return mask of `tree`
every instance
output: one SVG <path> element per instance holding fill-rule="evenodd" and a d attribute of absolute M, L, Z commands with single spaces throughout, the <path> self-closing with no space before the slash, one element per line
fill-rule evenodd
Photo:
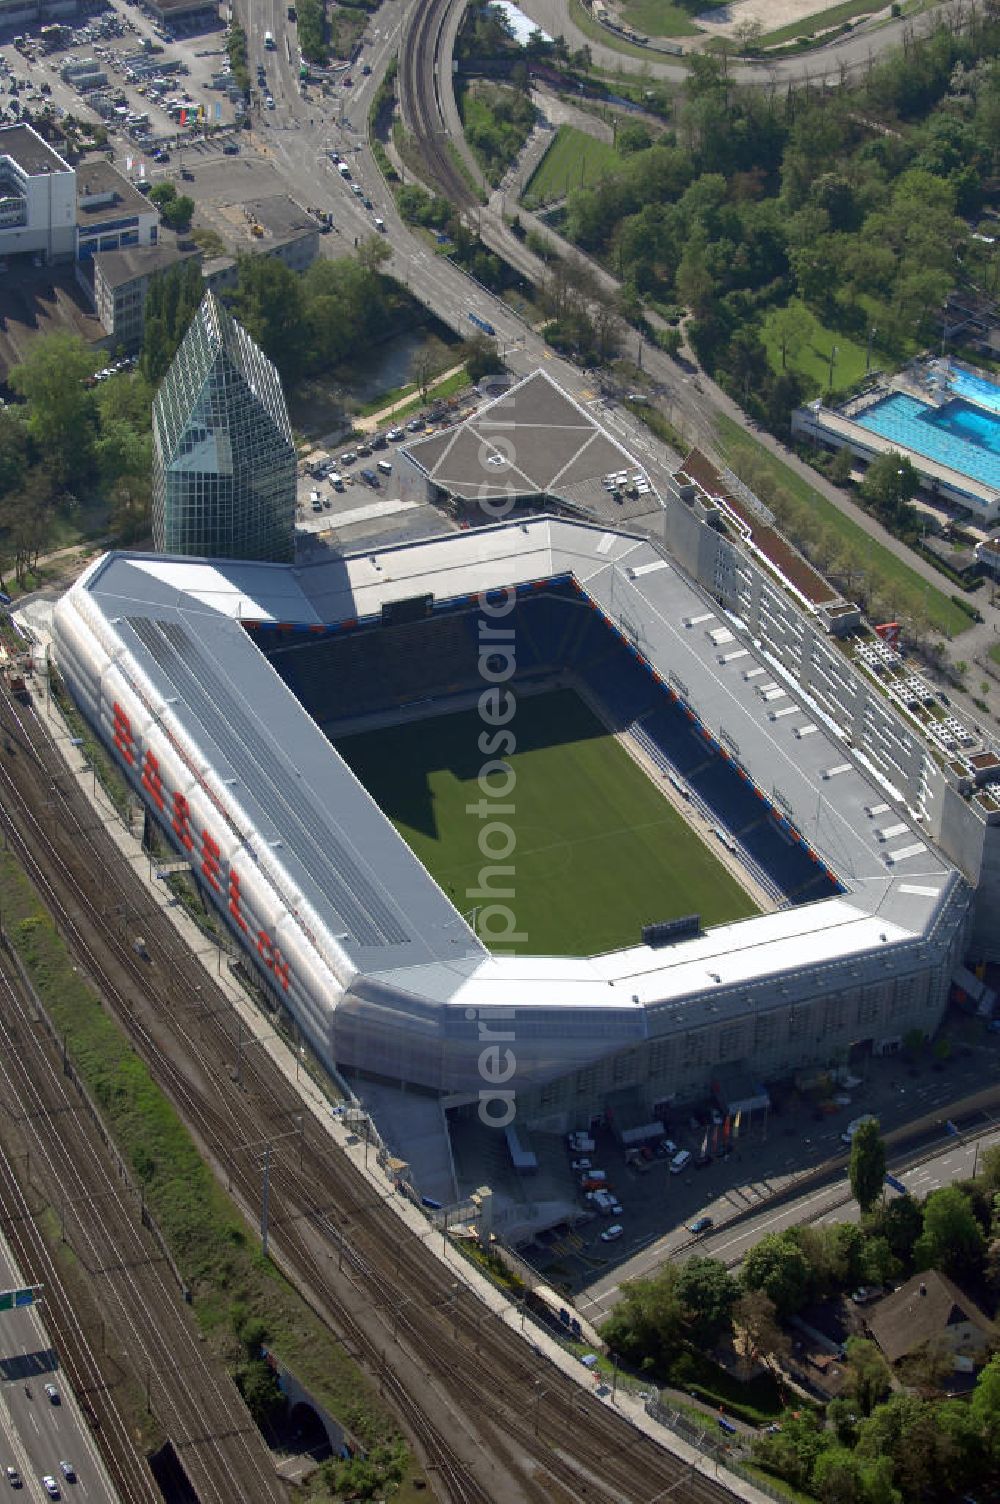
<path fill-rule="evenodd" d="M 869 1214 L 882 1192 L 886 1170 L 885 1146 L 877 1119 L 867 1119 L 858 1126 L 852 1137 L 849 1176 L 852 1193 L 857 1201 L 863 1216 Z"/>
<path fill-rule="evenodd" d="M 145 310 L 143 343 L 139 366 L 148 383 L 155 388 L 165 374 L 196 310 L 204 297 L 205 289 L 199 263 L 195 257 L 150 278 Z"/>
<path fill-rule="evenodd" d="M 984 1249 L 984 1237 L 967 1197 L 958 1186 L 950 1185 L 931 1192 L 924 1205 L 923 1230 L 914 1247 L 914 1262 L 918 1269 L 937 1269 L 957 1279 L 978 1277 L 982 1269 Z"/>
<path fill-rule="evenodd" d="M 782 371 L 786 368 L 787 358 L 789 354 L 794 358 L 803 344 L 808 339 L 812 325 L 808 312 L 800 302 L 794 301 L 782 308 L 776 309 L 767 319 L 767 327 L 771 337 L 777 345 L 780 352 Z"/>
<path fill-rule="evenodd" d="M 627 1282 L 611 1315 L 601 1328 L 601 1334 L 609 1348 L 634 1362 L 653 1367 L 665 1367 L 673 1356 L 682 1337 L 683 1313 L 677 1293 L 679 1271 L 676 1265 L 666 1264 L 651 1278 Z"/>
<path fill-rule="evenodd" d="M 1000 1354 L 995 1354 L 979 1374 L 971 1400 L 971 1410 L 982 1432 L 986 1438 L 996 1457 L 1000 1457 Z"/>
<path fill-rule="evenodd" d="M 733 1308 L 739 1296 L 738 1286 L 724 1265 L 714 1258 L 696 1256 L 687 1260 L 681 1267 L 676 1287 L 676 1295 L 682 1309 L 684 1322 L 691 1341 L 698 1347 L 707 1348 L 731 1328 Z"/>
<path fill-rule="evenodd" d="M 866 1494 L 861 1460 L 852 1452 L 840 1446 L 823 1451 L 816 1459 L 810 1491 L 824 1504 L 865 1504 Z"/>
<path fill-rule="evenodd" d="M 793 1314 L 805 1304 L 810 1289 L 811 1271 L 807 1257 L 795 1239 L 787 1232 L 766 1234 L 747 1254 L 742 1269 L 742 1282 L 745 1290 L 761 1290 L 772 1300 L 777 1314 L 782 1317 Z"/>
<path fill-rule="evenodd" d="M 889 1366 L 874 1342 L 853 1336 L 846 1343 L 847 1388 L 862 1416 L 868 1416 L 890 1391 L 892 1386 L 892 1376 Z"/>
<path fill-rule="evenodd" d="M 920 479 L 910 460 L 897 451 L 891 451 L 876 456 L 870 464 L 860 487 L 862 496 L 876 507 L 878 511 L 891 514 L 897 511 L 901 505 L 910 501 L 919 489 Z"/>
<path fill-rule="evenodd" d="M 93 397 L 86 383 L 97 367 L 97 357 L 78 335 L 55 333 L 32 343 L 26 358 L 9 372 L 8 383 L 28 404 L 27 422 L 29 433 L 50 466 L 57 482 L 64 482 L 72 476 L 79 478 L 89 471 L 96 432 L 96 417 Z"/>
<path fill-rule="evenodd" d="M 900 1260 L 907 1268 L 911 1266 L 914 1246 L 923 1229 L 923 1219 L 921 1208 L 911 1195 L 907 1193 L 896 1197 L 877 1208 L 869 1225 L 871 1232 L 879 1234 L 885 1238 L 894 1257 Z"/>
<path fill-rule="evenodd" d="M 464 342 L 462 348 L 462 354 L 470 381 L 474 384 L 478 383 L 484 376 L 501 371 L 503 367 L 494 342 L 484 334 L 478 333 Z"/>
<path fill-rule="evenodd" d="M 193 200 L 189 196 L 178 195 L 176 187 L 171 181 L 164 181 L 154 186 L 150 191 L 148 197 L 158 208 L 162 220 L 171 228 L 178 230 L 186 229 L 190 223 L 195 207 Z"/>
<path fill-rule="evenodd" d="M 625 156 L 648 149 L 651 145 L 651 138 L 647 128 L 642 122 L 634 122 L 621 127 L 616 131 L 615 143 L 620 154 Z"/>
<path fill-rule="evenodd" d="M 293 382 L 305 367 L 309 344 L 304 309 L 303 280 L 283 263 L 271 257 L 245 256 L 239 259 L 237 288 L 233 301 L 235 313 L 269 358 L 274 361 L 286 383 Z"/>
<path fill-rule="evenodd" d="M 28 465 L 28 430 L 22 413 L 13 407 L 1 407 L 0 412 L 0 497 L 19 486 L 23 481 Z"/>
<path fill-rule="evenodd" d="M 380 234 L 376 233 L 361 241 L 356 253 L 356 260 L 363 271 L 370 275 L 376 275 L 392 259 L 392 250 L 387 240 Z"/>
<path fill-rule="evenodd" d="M 239 1371 L 237 1377 L 239 1387 L 248 1408 L 256 1423 L 262 1427 L 278 1422 L 287 1407 L 287 1399 L 279 1387 L 276 1373 L 263 1358 L 255 1358 L 245 1363 Z"/>
<path fill-rule="evenodd" d="M 425 347 L 421 347 L 414 356 L 412 364 L 413 377 L 419 389 L 422 402 L 427 403 L 429 387 L 437 372 L 437 364 L 431 351 Z"/>
<path fill-rule="evenodd" d="M 749 1290 L 739 1297 L 732 1309 L 732 1319 L 741 1339 L 746 1366 L 751 1369 L 759 1362 L 776 1372 L 790 1352 L 790 1342 L 777 1320 L 774 1303 L 768 1295 L 759 1290 Z"/>

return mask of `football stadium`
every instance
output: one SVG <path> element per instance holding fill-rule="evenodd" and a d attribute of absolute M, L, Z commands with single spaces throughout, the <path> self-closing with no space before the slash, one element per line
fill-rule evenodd
<path fill-rule="evenodd" d="M 556 1132 L 583 1125 L 626 1095 L 639 1115 L 814 1067 L 896 1049 L 908 1030 L 936 1028 L 970 928 L 971 888 L 922 833 L 917 815 L 757 639 L 686 575 L 655 537 L 542 513 L 298 567 L 113 553 L 95 562 L 54 609 L 52 646 L 66 684 L 267 984 L 324 1062 L 347 1079 L 425 1195 L 455 1199 L 448 1124 L 456 1115 Z"/>

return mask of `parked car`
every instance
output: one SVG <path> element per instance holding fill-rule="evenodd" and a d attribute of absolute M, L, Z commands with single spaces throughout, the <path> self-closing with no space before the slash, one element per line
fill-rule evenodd
<path fill-rule="evenodd" d="M 341 455 L 340 462 L 342 466 L 346 466 L 354 464 L 357 458 L 355 451 L 348 451 Z"/>
<path fill-rule="evenodd" d="M 574 1171 L 589 1171 L 592 1167 L 592 1161 L 588 1158 L 581 1158 L 571 1162 L 571 1169 Z"/>
<path fill-rule="evenodd" d="M 860 1126 L 870 1121 L 878 1123 L 878 1119 L 872 1114 L 868 1114 L 849 1123 L 847 1129 L 842 1133 L 841 1138 L 842 1142 L 847 1145 L 851 1145 L 854 1135 Z"/>
<path fill-rule="evenodd" d="M 625 1228 L 619 1223 L 615 1223 L 604 1230 L 600 1235 L 602 1242 L 609 1243 L 617 1240 L 622 1237 Z"/>
<path fill-rule="evenodd" d="M 397 442 L 404 438 L 405 432 L 402 427 L 394 427 L 387 432 L 386 437 L 388 441 Z"/>
<path fill-rule="evenodd" d="M 696 1236 L 704 1233 L 711 1229 L 714 1225 L 712 1216 L 702 1215 L 695 1219 L 692 1223 L 688 1225 L 688 1231 Z"/>
<path fill-rule="evenodd" d="M 883 1290 L 881 1286 L 861 1286 L 852 1292 L 851 1299 L 855 1304 L 864 1305 L 871 1303 L 882 1296 Z"/>

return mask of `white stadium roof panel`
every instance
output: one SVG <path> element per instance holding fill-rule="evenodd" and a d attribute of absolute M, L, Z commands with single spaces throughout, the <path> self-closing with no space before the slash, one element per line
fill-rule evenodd
<path fill-rule="evenodd" d="M 621 1046 L 708 1015 L 745 1014 L 750 996 L 808 995 L 825 967 L 849 977 L 913 966 L 916 947 L 938 947 L 937 923 L 963 889 L 960 877 L 920 836 L 919 825 L 784 677 L 780 685 L 816 730 L 796 739 L 797 717 L 777 720 L 757 690 L 780 676 L 744 631 L 643 537 L 543 516 L 296 567 L 109 554 L 87 571 L 54 610 L 55 653 L 75 696 L 108 740 L 118 739 L 123 714 L 138 758 L 154 747 L 166 781 L 204 812 L 249 903 L 252 893 L 266 961 L 291 957 L 295 1007 L 310 1039 L 337 1058 L 443 1090 L 456 1090 L 475 1067 L 475 1009 L 526 1010 L 561 1020 L 518 1046 L 519 1069 L 526 1084 L 558 1074 Z M 643 945 L 591 958 L 491 956 L 361 786 L 246 631 L 247 621 L 306 629 L 377 615 L 384 605 L 426 594 L 445 600 L 569 575 L 686 704 L 719 750 L 742 767 L 766 804 L 790 821 L 789 840 L 801 841 L 843 886 L 841 895 L 766 913 L 657 950 Z M 898 824 L 898 870 L 888 866 L 878 829 Z M 720 656 L 705 623 L 732 634 L 736 646 Z"/>

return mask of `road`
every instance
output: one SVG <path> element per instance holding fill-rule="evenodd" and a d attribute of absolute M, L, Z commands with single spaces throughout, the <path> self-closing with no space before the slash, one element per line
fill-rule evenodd
<path fill-rule="evenodd" d="M 64 1493 L 92 1504 L 117 1504 L 118 1498 L 68 1384 L 64 1382 L 57 1355 L 43 1325 L 42 1308 L 28 1307 L 3 1313 L 0 1317 L 0 1433 L 3 1437 L 0 1473 L 9 1466 L 15 1467 L 25 1482 L 21 1498 L 32 1500 L 48 1498 L 40 1481 L 43 1474 L 55 1475 Z M 25 1282 L 8 1245 L 0 1238 L 0 1289 L 20 1287 Z M 61 1458 L 71 1462 L 77 1474 L 76 1482 L 64 1485 L 59 1465 Z M 59 1394 L 59 1403 L 52 1403 L 43 1390 L 46 1383 L 53 1383 Z"/>
<path fill-rule="evenodd" d="M 620 1300 L 622 1287 L 627 1280 L 652 1276 L 664 1263 L 691 1256 L 692 1252 L 719 1259 L 731 1268 L 738 1266 L 747 1253 L 762 1237 L 797 1225 L 857 1221 L 861 1213 L 847 1186 L 846 1171 L 826 1183 L 778 1206 L 763 1206 L 759 1213 L 742 1217 L 732 1226 L 718 1226 L 718 1230 L 694 1241 L 683 1224 L 598 1281 L 576 1299 L 576 1306 L 591 1322 L 600 1323 Z M 915 1197 L 924 1197 L 937 1188 L 971 1176 L 982 1152 L 1000 1142 L 1000 1130 L 984 1120 L 981 1129 L 964 1134 L 960 1142 L 950 1135 L 943 1144 L 916 1157 L 911 1153 L 890 1158 L 889 1169 Z M 733 1195 L 709 1208 L 718 1224 L 724 1215 L 740 1204 Z"/>
<path fill-rule="evenodd" d="M 836 82 L 865 68 L 878 53 L 900 44 L 909 29 L 915 24 L 912 20 L 894 19 L 858 24 L 849 34 L 809 53 L 758 63 L 730 62 L 730 76 L 739 84 L 768 87 L 783 86 L 809 78 L 813 83 Z M 568 15 L 567 0 L 519 0 L 519 8 L 543 30 L 554 36 L 562 34 L 572 51 L 587 46 L 596 67 L 615 73 L 635 73 L 672 84 L 683 83 L 689 74 L 685 64 L 667 60 L 654 51 L 635 56 L 614 48 L 611 36 L 605 44 L 585 34 Z M 931 26 L 939 13 L 959 6 L 962 0 L 953 0 L 918 19 L 921 27 Z M 684 44 L 691 51 L 691 42 Z"/>

